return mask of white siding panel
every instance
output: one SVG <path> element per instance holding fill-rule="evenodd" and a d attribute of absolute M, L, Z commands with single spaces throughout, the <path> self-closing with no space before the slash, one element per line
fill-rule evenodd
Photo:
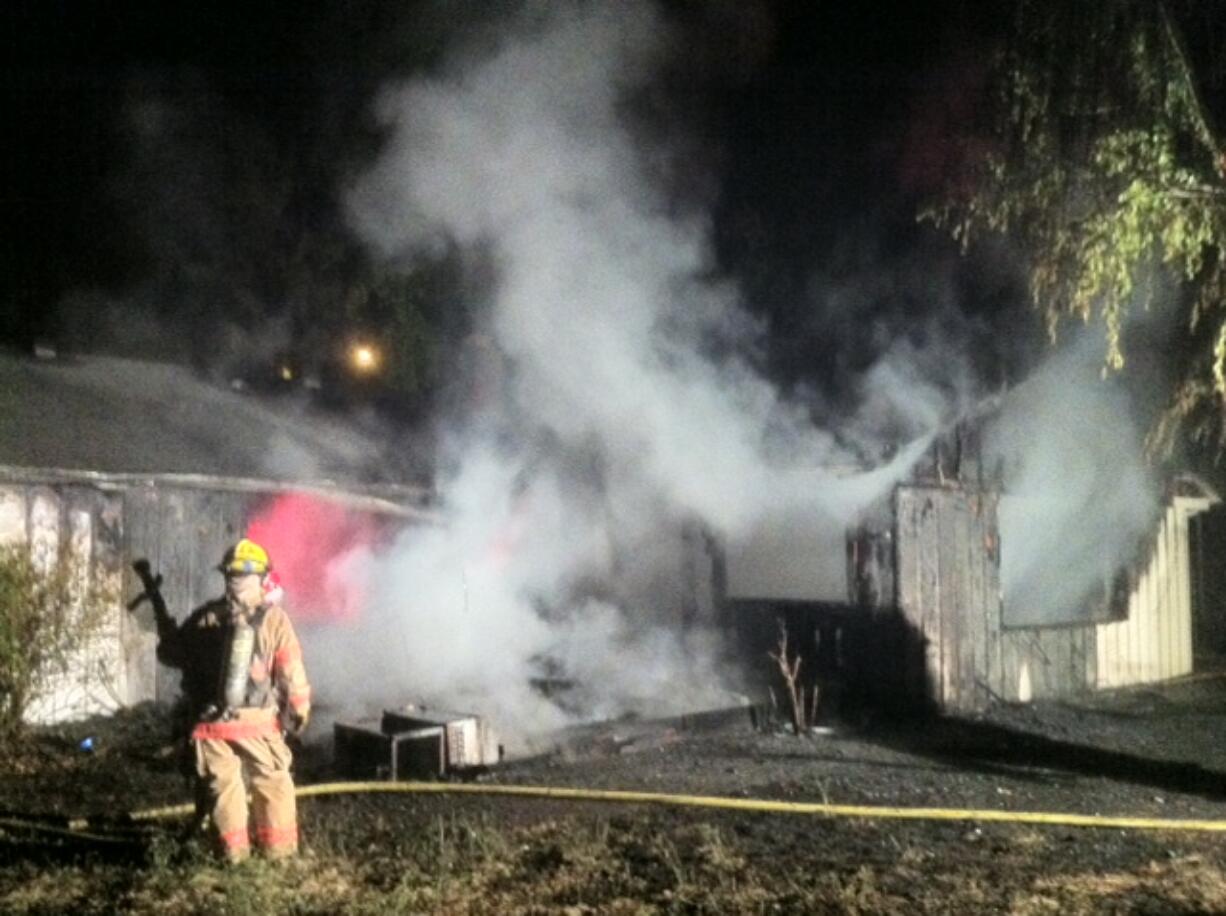
<path fill-rule="evenodd" d="M 1160 616 L 1161 642 L 1159 646 L 1160 678 L 1168 679 L 1179 675 L 1176 659 L 1178 636 L 1178 625 L 1182 616 L 1177 595 L 1177 567 L 1180 554 L 1176 545 L 1179 526 L 1178 513 L 1173 504 L 1167 509 L 1162 537 L 1165 557 L 1162 565 L 1164 582 L 1163 601 L 1164 613 Z"/>
<path fill-rule="evenodd" d="M 27 503 L 23 488 L 0 488 L 0 546 L 26 543 L 28 537 L 27 526 Z"/>
<path fill-rule="evenodd" d="M 1212 503 L 1209 499 L 1177 497 L 1163 514 L 1150 556 L 1145 561 L 1138 582 L 1129 597 L 1127 619 L 1098 625 L 1098 662 L 1097 685 L 1100 689 L 1155 682 L 1185 675 L 1192 671 L 1192 639 L 1190 557 L 1188 545 L 1190 517 L 1208 508 Z"/>
<path fill-rule="evenodd" d="M 33 492 L 29 512 L 29 540 L 32 561 L 39 570 L 48 571 L 55 566 L 59 555 L 60 523 L 60 501 L 52 490 L 40 489 Z"/>
<path fill-rule="evenodd" d="M 85 612 L 85 600 L 92 584 L 111 590 L 116 599 L 104 611 L 106 616 L 99 630 L 68 659 L 64 669 L 50 673 L 25 715 L 26 721 L 39 724 L 51 724 L 114 711 L 120 707 L 123 694 L 123 652 L 119 634 L 121 609 L 119 599 L 118 568 L 109 569 L 99 561 L 95 547 L 94 517 L 88 497 L 78 507 L 69 495 L 65 500 L 66 537 L 62 554 L 57 542 L 54 554 L 73 564 L 74 577 L 70 585 L 74 594 L 74 604 L 69 613 L 81 618 Z M 31 516 L 31 526 L 38 538 L 46 539 L 58 531 L 59 517 L 53 530 L 50 513 L 53 500 L 36 498 Z M 42 556 L 49 556 L 51 551 L 43 550 Z"/>

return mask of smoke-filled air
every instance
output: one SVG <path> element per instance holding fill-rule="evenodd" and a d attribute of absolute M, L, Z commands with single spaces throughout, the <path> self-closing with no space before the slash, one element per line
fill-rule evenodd
<path fill-rule="evenodd" d="M 667 55 L 678 53 L 663 20 L 649 3 L 533 5 L 453 53 L 432 74 L 385 87 L 376 106 L 387 140 L 379 159 L 349 189 L 350 222 L 379 257 L 406 263 L 453 245 L 492 262 L 494 279 L 482 332 L 499 365 L 494 391 L 466 415 L 449 417 L 438 460 L 439 520 L 368 542 L 343 554 L 344 579 L 364 581 L 361 612 L 310 635 L 323 693 L 377 706 L 398 690 L 403 699 L 481 711 L 517 740 L 575 720 L 716 706 L 733 687 L 709 611 L 712 551 L 782 528 L 838 554 L 811 562 L 823 599 L 846 595 L 841 558 L 842 530 L 907 472 L 934 436 L 977 396 L 953 344 L 891 347 L 862 377 L 860 405 L 833 430 L 815 427 L 812 411 L 783 397 L 750 363 L 754 327 L 735 286 L 716 271 L 707 217 L 666 197 L 652 159 L 660 139 L 645 142 L 631 103 L 651 85 Z M 1122 408 L 1114 394 L 1091 394 L 1075 406 L 1103 419 L 1088 421 L 1051 408 L 1077 382 L 1060 366 L 1008 399 L 988 438 L 1007 458 L 1019 496 L 1002 509 L 1006 596 L 1026 619 L 1067 616 L 1093 577 L 1131 549 L 1150 503 L 1140 496 L 1089 514 L 1121 480 L 1113 461 L 1128 453 L 1126 490 L 1146 491 L 1129 426 L 1112 418 Z M 1083 582 L 1062 562 L 1070 537 L 1085 549 Z M 1114 523 L 1114 540 L 1069 525 Z M 875 450 L 895 457 L 873 470 L 857 470 Z"/>
<path fill-rule="evenodd" d="M 1068 622 L 1102 611 L 1107 592 L 1120 569 L 1138 559 L 1138 550 L 1154 527 L 1158 504 L 1155 481 L 1143 458 L 1142 441 L 1145 422 L 1127 389 L 1118 380 L 1101 378 L 1101 337 L 1093 331 L 1079 335 L 1006 398 L 1002 411 L 986 428 L 986 453 L 1005 468 L 1006 493 L 1000 504 L 1001 576 L 1007 622 L 1017 624 Z"/>
<path fill-rule="evenodd" d="M 714 278 L 708 226 L 700 216 L 674 217 L 652 182 L 624 105 L 648 84 L 668 44 L 665 26 L 648 4 L 533 6 L 480 57 L 461 49 L 437 75 L 386 88 L 377 111 L 390 133 L 386 152 L 351 191 L 352 220 L 372 246 L 388 257 L 409 257 L 445 242 L 485 250 L 497 269 L 486 329 L 506 365 L 498 400 L 483 416 L 457 422 L 443 446 L 440 525 L 410 527 L 388 544 L 345 561 L 365 564 L 371 585 L 361 623 L 329 635 L 316 665 L 348 695 L 386 701 L 389 685 L 401 685 L 407 698 L 480 708 L 512 733 L 538 732 L 573 718 L 701 707 L 726 687 L 718 644 L 693 604 L 710 576 L 710 538 L 732 538 L 776 512 L 803 510 L 839 529 L 905 470 L 921 439 L 883 470 L 841 477 L 826 468 L 849 464 L 830 435 L 810 425 L 803 410 L 782 400 L 736 351 L 712 345 L 728 338 L 727 329 L 750 326 L 731 285 Z M 551 700 L 547 684 L 563 685 Z"/>

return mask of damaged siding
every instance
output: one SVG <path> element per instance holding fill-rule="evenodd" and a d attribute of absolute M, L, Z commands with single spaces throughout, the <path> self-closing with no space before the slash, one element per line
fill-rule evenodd
<path fill-rule="evenodd" d="M 1002 700 L 1012 702 L 1030 702 L 1037 699 L 1052 699 L 1084 692 L 1095 684 L 1097 659 L 1097 637 L 1094 625 L 1061 624 L 1050 626 L 1022 626 L 1003 628 L 1001 632 L 1002 667 L 1000 680 L 995 686 Z"/>
<path fill-rule="evenodd" d="M 1131 581 L 1123 616 L 1117 620 L 1097 623 L 1010 627 L 1003 630 L 1004 676 L 1000 691 L 1004 700 L 1024 702 L 1067 696 L 1085 690 L 1108 689 L 1162 681 L 1190 674 L 1193 670 L 1191 589 L 1192 559 L 1189 549 L 1189 520 L 1214 505 L 1210 498 L 1174 496 L 1163 515 L 1148 554 Z"/>
<path fill-rule="evenodd" d="M 163 576 L 161 590 L 170 614 L 179 620 L 221 591 L 216 568 L 226 547 L 244 533 L 250 519 L 268 500 L 286 492 L 311 492 L 361 511 L 419 522 L 435 521 L 426 510 L 368 493 L 354 493 L 327 487 L 281 485 L 273 482 L 183 475 L 115 475 L 86 472 L 0 467 L 0 543 L 27 544 L 36 562 L 50 565 L 64 552 L 89 558 L 89 572 L 118 596 L 104 627 L 62 675 L 53 676 L 27 716 L 31 722 L 53 723 L 110 711 L 144 701 L 172 702 L 178 694 L 178 675 L 156 661 L 157 632 L 151 604 L 134 601 L 144 589 L 131 564 L 147 559 L 154 574 Z M 398 498 L 423 500 L 423 491 L 390 487 Z"/>
<path fill-rule="evenodd" d="M 1212 507 L 1213 501 L 1207 497 L 1175 496 L 1165 511 L 1148 558 L 1132 586 L 1124 619 L 1097 625 L 1097 670 L 1093 685 L 1099 688 L 1114 688 L 1168 679 L 1191 673 L 1193 669 L 1192 625 L 1192 561 L 1189 549 L 1189 520 Z"/>
<path fill-rule="evenodd" d="M 1192 622 L 1192 560 L 1189 549 L 1189 521 L 1215 504 L 1209 497 L 1174 496 L 1163 514 L 1148 555 L 1131 582 L 1124 615 L 1120 620 L 1049 625 L 1005 626 L 1000 580 L 997 499 L 993 491 L 941 485 L 901 485 L 894 491 L 892 536 L 881 528 L 854 531 L 848 545 L 853 603 L 878 616 L 889 613 L 890 598 L 881 586 L 893 585 L 893 601 L 914 649 L 896 660 L 904 670 L 903 682 L 933 707 L 947 711 L 977 711 L 995 701 L 1019 702 L 1064 697 L 1091 690 L 1154 682 L 1189 674 L 1193 669 Z M 893 555 L 882 548 L 893 540 Z"/>
<path fill-rule="evenodd" d="M 995 498 L 986 493 L 934 486 L 900 486 L 895 493 L 897 580 L 897 607 L 908 626 L 916 633 L 922 645 L 922 671 L 911 671 L 908 681 L 923 690 L 927 700 L 938 708 L 971 710 L 985 707 L 993 699 L 1000 666 L 1000 592 Z"/>
<path fill-rule="evenodd" d="M 228 491 L 154 486 L 129 489 L 124 495 L 125 541 L 125 596 L 136 596 L 142 592 L 142 585 L 130 566 L 136 560 L 147 559 L 153 571 L 163 576 L 161 591 L 171 614 L 180 619 L 221 592 L 215 569 L 228 545 L 239 538 L 263 495 Z M 132 703 L 149 698 L 169 702 L 178 694 L 177 673 L 158 664 L 155 656 L 157 637 L 152 607 L 146 602 L 133 610 L 125 651 Z"/>

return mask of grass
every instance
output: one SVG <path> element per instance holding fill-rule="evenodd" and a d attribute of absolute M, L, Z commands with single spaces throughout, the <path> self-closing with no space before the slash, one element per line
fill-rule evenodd
<path fill-rule="evenodd" d="M 55 859 L 32 856 L 0 866 L 0 913 L 26 914 L 130 912 L 144 914 L 388 914 L 411 913 L 481 914 L 799 913 L 882 913 L 1007 912 L 1019 914 L 1125 912 L 1220 912 L 1226 909 L 1226 873 L 1205 857 L 1191 856 L 1151 862 L 1132 871 L 1099 873 L 1027 871 L 1024 867 L 993 872 L 986 859 L 963 866 L 905 843 L 898 857 L 865 864 L 782 860 L 730 825 L 638 813 L 608 817 L 564 817 L 512 826 L 481 812 L 439 813 L 410 824 L 363 809 L 331 811 L 343 823 L 324 828 L 320 818 L 307 853 L 295 860 L 278 864 L 256 859 L 233 868 L 217 863 L 200 840 L 162 832 L 152 835 L 138 857 L 115 861 L 86 853 Z M 1035 843 L 1015 843 L 1006 857 Z M 844 829 L 877 830 L 864 824 Z"/>
<path fill-rule="evenodd" d="M 305 855 L 284 864 L 255 860 L 235 868 L 219 864 L 201 836 L 184 836 L 176 825 L 164 825 L 128 847 L 102 847 L 0 825 L 0 914 L 373 914 L 428 913 L 451 914 L 845 913 L 910 915 L 955 912 L 1037 914 L 1121 912 L 1226 913 L 1226 837 L 1058 831 L 1029 826 L 904 824 L 585 806 L 562 803 L 365 795 L 315 799 L 301 805 Z M 186 798 L 184 784 L 165 748 L 166 721 L 153 710 L 137 710 L 108 720 L 39 731 L 22 747 L 0 748 L 0 811 L 17 815 L 111 812 Z M 83 756 L 76 745 L 87 734 L 97 735 L 99 750 Z"/>

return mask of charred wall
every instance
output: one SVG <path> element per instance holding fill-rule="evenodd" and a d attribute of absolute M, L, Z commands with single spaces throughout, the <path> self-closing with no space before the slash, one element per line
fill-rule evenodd
<path fill-rule="evenodd" d="M 999 542 L 995 494 L 987 491 L 923 485 L 898 487 L 895 493 L 896 601 L 899 613 L 923 646 L 923 662 L 930 702 L 941 709 L 978 709 L 992 701 L 1001 668 Z"/>
<path fill-rule="evenodd" d="M 870 515 L 864 525 L 848 534 L 850 598 L 870 618 L 896 620 L 904 645 L 890 647 L 906 692 L 921 692 L 926 703 L 944 711 L 975 711 L 997 701 L 1016 702 L 1065 697 L 1089 690 L 1148 683 L 1192 672 L 1192 622 L 1195 618 L 1199 643 L 1210 656 L 1223 638 L 1223 587 L 1215 547 L 1226 534 L 1211 495 L 1171 495 L 1146 549 L 1125 576 L 1117 614 L 1104 620 L 1088 612 L 1081 621 L 1019 625 L 1008 624 L 1000 574 L 1001 541 L 997 517 L 999 494 L 995 488 L 936 481 L 897 486 L 888 507 Z"/>

